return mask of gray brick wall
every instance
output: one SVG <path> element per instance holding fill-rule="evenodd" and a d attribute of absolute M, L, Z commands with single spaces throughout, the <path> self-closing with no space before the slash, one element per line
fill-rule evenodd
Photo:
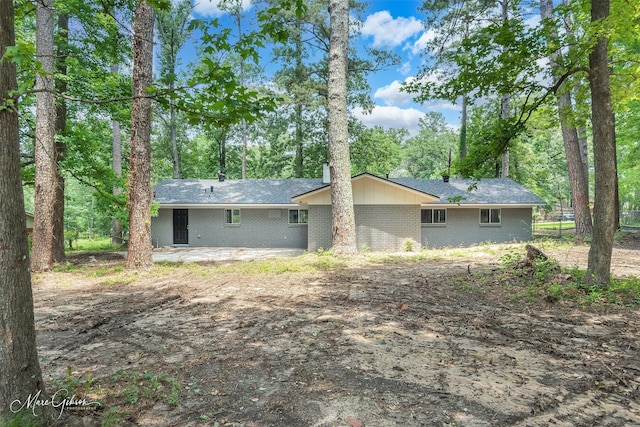
<path fill-rule="evenodd" d="M 478 208 L 448 208 L 446 225 L 420 226 L 420 206 L 355 206 L 358 248 L 364 245 L 373 250 L 399 250 L 405 238 L 412 238 L 425 247 L 468 246 L 484 242 L 498 242 L 527 241 L 531 239 L 531 208 L 502 208 L 500 225 L 480 225 Z M 288 209 L 241 209 L 241 225 L 224 225 L 224 209 L 189 209 L 189 246 L 198 247 L 214 246 L 223 247 L 280 247 L 303 248 L 314 251 L 320 248 L 328 249 L 332 246 L 331 225 L 331 206 L 309 206 L 309 225 L 288 225 Z M 173 246 L 173 209 L 161 208 L 157 217 L 152 218 L 152 239 L 154 247 Z"/>
<path fill-rule="evenodd" d="M 364 246 L 374 251 L 383 250 L 401 250 L 405 239 L 411 238 L 420 243 L 421 238 L 420 217 L 420 206 L 362 205 L 355 208 L 357 246 L 360 248 Z M 309 210 L 309 251 L 314 251 L 320 248 L 328 249 L 332 246 L 331 223 L 331 206 L 311 206 Z"/>
<path fill-rule="evenodd" d="M 315 251 L 321 248 L 328 249 L 332 246 L 332 229 L 331 206 L 309 206 L 309 214 L 308 247 L 308 251 Z"/>
<path fill-rule="evenodd" d="M 189 209 L 189 247 L 264 247 L 307 248 L 307 225 L 295 224 L 288 224 L 288 209 L 255 209 L 241 208 L 241 223 L 237 225 L 224 224 L 224 209 Z M 152 239 L 154 247 L 173 246 L 173 209 L 167 208 L 161 208 L 157 217 L 152 218 Z"/>
<path fill-rule="evenodd" d="M 501 224 L 479 224 L 479 208 L 447 208 L 446 225 L 428 225 L 422 226 L 422 234 L 421 243 L 423 247 L 432 248 L 466 246 L 487 242 L 503 243 L 507 242 L 531 240 L 532 236 L 532 213 L 531 208 L 501 208 Z"/>

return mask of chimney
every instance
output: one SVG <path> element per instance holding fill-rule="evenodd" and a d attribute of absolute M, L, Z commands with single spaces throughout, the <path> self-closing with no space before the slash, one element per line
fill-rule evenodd
<path fill-rule="evenodd" d="M 330 184 L 331 180 L 329 167 L 327 163 L 323 163 L 322 168 L 323 166 L 323 168 L 322 182 L 325 184 Z"/>
<path fill-rule="evenodd" d="M 219 182 L 223 182 L 225 179 L 225 174 L 221 172 L 219 172 L 218 175 Z"/>

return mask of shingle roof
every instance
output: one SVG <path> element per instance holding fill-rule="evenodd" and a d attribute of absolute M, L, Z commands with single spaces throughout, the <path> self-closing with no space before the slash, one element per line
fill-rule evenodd
<path fill-rule="evenodd" d="M 154 200 L 162 204 L 291 204 L 294 196 L 323 186 L 322 179 L 266 179 L 244 180 L 227 180 L 223 181 L 215 180 L 166 180 L 158 183 L 155 187 L 155 193 Z"/>
<path fill-rule="evenodd" d="M 422 191 L 437 195 L 440 199 L 440 204 L 447 204 L 452 202 L 464 204 L 514 204 L 531 205 L 546 204 L 543 200 L 521 185 L 510 179 L 482 179 L 478 181 L 463 179 L 453 179 L 446 183 L 441 180 L 427 180 L 411 178 L 390 178 L 391 181 Z M 471 188 L 475 184 L 476 189 Z"/>
<path fill-rule="evenodd" d="M 217 180 L 165 180 L 155 186 L 155 201 L 163 205 L 210 204 L 264 204 L 268 205 L 283 204 L 291 204 L 294 197 L 327 186 L 319 179 L 267 179 L 245 180 L 226 180 L 221 182 Z M 410 178 L 390 178 L 389 180 L 407 187 L 439 197 L 441 205 L 451 203 L 454 198 L 459 197 L 455 202 L 463 204 L 485 204 L 506 205 L 510 204 L 529 205 L 545 204 L 544 201 L 519 184 L 509 179 L 483 179 L 477 182 L 477 189 L 468 191 L 475 181 L 469 180 L 452 180 L 446 183 L 441 180 L 426 180 Z"/>

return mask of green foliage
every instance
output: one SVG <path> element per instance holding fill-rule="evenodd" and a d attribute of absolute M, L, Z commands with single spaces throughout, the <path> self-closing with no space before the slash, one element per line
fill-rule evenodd
<path fill-rule="evenodd" d="M 432 112 L 426 114 L 419 122 L 419 133 L 414 137 L 407 139 L 403 147 L 402 158 L 402 169 L 407 171 L 409 175 L 415 178 L 434 179 L 439 179 L 444 171 L 448 171 L 448 164 L 450 149 L 455 159 L 456 148 L 458 141 L 457 135 L 445 124 L 444 116 L 440 113 Z"/>
<path fill-rule="evenodd" d="M 46 427 L 47 423 L 42 417 L 35 417 L 30 409 L 25 409 L 13 415 L 12 414 L 12 418 L 4 420 L 0 420 L 0 427 Z"/>
<path fill-rule="evenodd" d="M 367 172 L 378 176 L 383 177 L 395 170 L 400 166 L 401 160 L 401 147 L 408 133 L 405 129 L 400 130 L 392 129 L 386 130 L 380 126 L 376 126 L 370 129 L 366 129 L 362 124 L 353 124 L 350 133 L 353 140 L 350 145 L 351 167 L 352 175 Z"/>
<path fill-rule="evenodd" d="M 129 417 L 129 413 L 125 410 L 117 406 L 111 407 L 102 414 L 101 421 L 101 427 L 118 427 L 122 426 Z"/>
<path fill-rule="evenodd" d="M 121 368 L 111 377 L 114 381 L 118 382 L 120 389 L 118 396 L 123 399 L 124 403 L 131 405 L 137 404 L 141 398 L 157 400 L 163 400 L 170 405 L 174 406 L 178 404 L 181 393 L 181 387 L 179 382 L 174 378 L 162 373 L 158 374 L 148 371 L 141 372 L 135 371 L 128 371 Z"/>
<path fill-rule="evenodd" d="M 417 247 L 418 249 L 420 245 L 418 242 L 411 238 L 405 238 L 402 243 L 402 247 L 405 252 L 413 252 Z"/>

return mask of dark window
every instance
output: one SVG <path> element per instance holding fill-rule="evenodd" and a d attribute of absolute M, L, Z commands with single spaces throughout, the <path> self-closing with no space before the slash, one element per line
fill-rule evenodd
<path fill-rule="evenodd" d="M 225 224 L 240 224 L 240 209 L 225 209 Z"/>
<path fill-rule="evenodd" d="M 421 209 L 421 224 L 446 224 L 446 209 Z"/>
<path fill-rule="evenodd" d="M 501 209 L 491 208 L 493 209 L 480 209 L 480 224 L 500 224 L 501 220 Z"/>
<path fill-rule="evenodd" d="M 308 222 L 308 210 L 304 209 L 292 209 L 290 210 L 289 211 L 289 224 L 307 224 Z"/>

